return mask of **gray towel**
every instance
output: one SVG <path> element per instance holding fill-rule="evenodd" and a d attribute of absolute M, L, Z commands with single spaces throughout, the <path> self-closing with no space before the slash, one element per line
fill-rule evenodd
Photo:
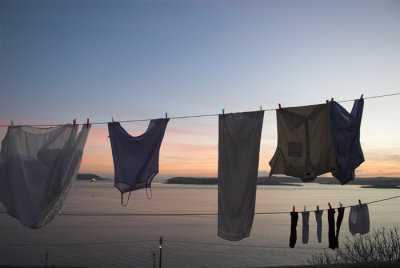
<path fill-rule="evenodd" d="M 219 138 L 218 173 L 218 236 L 224 239 L 233 241 L 240 240 L 250 235 L 252 225 L 254 216 L 259 158 L 260 143 L 264 112 L 258 111 L 252 112 L 229 114 L 219 116 Z"/>

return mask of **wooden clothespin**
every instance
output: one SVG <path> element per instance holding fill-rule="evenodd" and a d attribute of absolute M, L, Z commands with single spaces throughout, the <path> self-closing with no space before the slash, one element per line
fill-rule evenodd
<path fill-rule="evenodd" d="M 328 202 L 329 209 L 332 210 L 333 210 L 333 209 L 330 203 Z"/>
<path fill-rule="evenodd" d="M 114 122 L 114 117 L 112 115 L 112 122 Z"/>
<path fill-rule="evenodd" d="M 306 206 L 304 204 L 304 212 L 306 212 Z"/>
<path fill-rule="evenodd" d="M 87 118 L 87 125 L 86 123 L 88 129 L 89 125 L 89 118 Z"/>
<path fill-rule="evenodd" d="M 260 107 L 260 111 L 264 111 L 263 110 L 262 106 L 258 106 Z"/>
<path fill-rule="evenodd" d="M 340 201 L 339 203 L 340 209 L 344 208 L 343 207 L 342 203 Z"/>
<path fill-rule="evenodd" d="M 76 124 L 76 119 L 73 119 L 73 125 L 75 128 Z"/>
<path fill-rule="evenodd" d="M 14 121 L 12 119 L 10 123 L 11 123 L 11 126 L 14 126 Z"/>
<path fill-rule="evenodd" d="M 362 204 L 360 199 L 358 201 L 359 203 L 360 208 Z"/>

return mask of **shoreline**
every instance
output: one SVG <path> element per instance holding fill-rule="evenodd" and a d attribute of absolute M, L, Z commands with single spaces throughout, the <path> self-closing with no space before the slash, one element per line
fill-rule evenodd
<path fill-rule="evenodd" d="M 345 185 L 358 185 L 362 188 L 389 189 L 400 189 L 400 178 L 390 178 L 379 177 L 375 178 L 360 178 L 352 181 Z M 162 184 L 171 184 L 194 185 L 218 185 L 218 179 L 214 177 L 209 178 L 195 177 L 174 177 L 166 180 Z M 297 178 L 289 177 L 280 177 L 272 176 L 271 178 L 267 177 L 259 177 L 257 185 L 289 186 L 302 187 L 304 182 Z M 320 177 L 312 181 L 306 183 L 330 184 L 337 185 L 341 184 L 334 178 L 330 178 Z"/>
<path fill-rule="evenodd" d="M 332 177 L 318 177 L 314 180 L 309 182 L 303 182 L 299 178 L 280 176 L 274 176 L 270 177 L 264 176 L 258 178 L 257 185 L 286 186 L 302 187 L 304 184 L 309 183 L 340 185 L 339 181 Z M 382 177 L 373 177 L 371 178 L 357 178 L 345 185 L 357 185 L 361 188 L 390 189 L 400 189 L 400 178 Z M 165 184 L 197 185 L 218 185 L 218 179 L 215 177 L 185 177 L 174 177 L 167 179 L 153 181 Z M 95 174 L 78 174 L 76 181 L 90 181 L 93 177 L 96 182 L 113 182 L 113 179 L 109 178 L 103 178 Z"/>

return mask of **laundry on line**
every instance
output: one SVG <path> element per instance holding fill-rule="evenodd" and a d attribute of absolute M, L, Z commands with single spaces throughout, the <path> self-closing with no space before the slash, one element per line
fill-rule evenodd
<path fill-rule="evenodd" d="M 13 125 L 8 127 L 7 135 L 3 141 L 0 163 L 0 193 L 0 200 L 4 203 L 9 214 L 19 219 L 23 225 L 33 228 L 39 228 L 49 223 L 61 209 L 79 169 L 83 150 L 91 126 L 88 120 L 76 139 L 78 127 L 76 123 L 63 125 L 48 129 Z M 304 181 L 312 181 L 319 175 L 330 172 L 344 185 L 354 178 L 354 171 L 364 160 L 360 142 L 360 129 L 364 101 L 363 97 L 354 101 L 353 109 L 350 113 L 333 100 L 323 104 L 275 109 L 278 127 L 278 146 L 270 162 L 271 170 L 270 174 L 282 174 L 297 177 Z M 261 135 L 263 124 L 264 110 L 252 112 L 219 114 L 218 168 L 218 236 L 227 240 L 239 240 L 250 236 L 255 210 L 255 202 Z M 123 194 L 144 188 L 151 188 L 151 182 L 158 171 L 159 152 L 169 119 L 166 114 L 166 119 L 151 119 L 148 128 L 141 136 L 133 137 L 117 122 L 108 122 L 114 168 L 114 185 L 120 192 L 123 206 Z M 337 239 L 344 210 L 339 212 L 337 229 L 335 233 L 334 210 L 328 209 L 329 233 L 329 248 L 335 248 L 338 244 Z M 293 208 L 290 241 L 290 247 L 295 247 L 297 238 L 298 213 Z M 18 180 L 12 179 L 19 174 L 11 171 L 18 168 L 15 163 L 22 165 L 25 172 L 22 183 L 26 183 L 25 192 L 18 189 Z M 307 243 L 308 221 L 304 215 L 302 242 Z M 46 178 L 38 187 L 33 182 L 38 178 Z M 29 128 L 32 134 L 42 134 L 34 136 L 24 135 Z M 323 215 L 317 210 L 316 219 Z M 45 195 L 49 191 L 56 194 L 52 196 Z M 55 131 L 59 129 L 65 129 L 65 133 Z M 366 220 L 365 215 L 358 222 Z M 320 237 L 317 226 L 318 242 Z"/>

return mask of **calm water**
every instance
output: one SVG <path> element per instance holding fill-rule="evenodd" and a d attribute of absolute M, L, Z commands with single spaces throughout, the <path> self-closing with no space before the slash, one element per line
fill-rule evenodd
<path fill-rule="evenodd" d="M 226 241 L 217 237 L 217 216 L 74 216 L 60 215 L 52 222 L 40 230 L 32 230 L 23 226 L 16 220 L 5 214 L 0 214 L 0 265 L 43 265 L 47 249 L 49 253 L 48 265 L 68 265 L 94 267 L 153 267 L 154 253 L 158 267 L 159 252 L 157 239 L 163 235 L 163 267 L 248 267 L 303 264 L 310 255 L 328 249 L 328 233 L 327 214 L 325 210 L 323 217 L 323 243 L 317 243 L 314 213 L 310 214 L 310 236 L 308 244 L 301 244 L 301 215 L 297 226 L 298 238 L 295 249 L 288 248 L 289 241 L 290 215 L 255 215 L 251 237 L 238 242 Z M 192 186 L 153 184 L 153 198 L 149 201 L 144 190 L 134 192 L 127 207 L 121 208 L 119 193 L 110 182 L 94 182 L 76 182 L 63 209 L 64 213 L 217 213 L 217 186 Z M 359 198 L 364 202 L 400 195 L 400 189 L 364 189 L 353 186 L 306 184 L 302 187 L 282 186 L 259 186 L 257 190 L 256 212 L 290 211 L 294 204 L 298 210 L 308 209 L 313 211 L 318 204 L 322 210 L 326 208 L 329 201 L 336 208 L 341 201 L 344 206 L 356 204 Z M 400 198 L 369 205 L 371 228 L 390 227 L 400 226 Z M 341 230 L 339 244 L 349 235 L 348 226 L 348 218 L 349 208 L 347 208 Z"/>

